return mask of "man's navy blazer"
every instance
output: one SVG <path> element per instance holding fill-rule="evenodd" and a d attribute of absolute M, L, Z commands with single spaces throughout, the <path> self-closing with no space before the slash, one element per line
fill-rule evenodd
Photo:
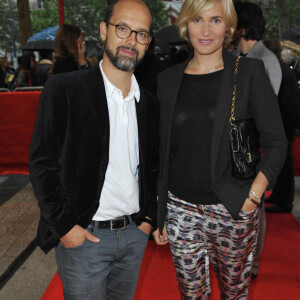
<path fill-rule="evenodd" d="M 263 65 L 262 61 L 255 59 L 241 58 L 238 70 L 235 114 L 236 120 L 250 118 L 254 118 L 258 130 L 260 134 L 260 144 L 263 150 L 263 156 L 257 167 L 268 179 L 270 186 L 274 186 L 277 176 L 281 169 L 285 160 L 287 144 L 277 100 Z M 211 169 L 213 189 L 216 195 L 222 202 L 234 219 L 239 219 L 239 212 L 248 194 L 253 180 L 239 180 L 232 177 L 231 170 L 229 135 L 229 119 L 232 99 L 234 80 L 234 73 L 236 57 L 223 50 L 224 69 L 221 79 L 220 88 L 215 111 L 215 119 L 211 142 Z M 169 165 L 171 149 L 171 135 L 173 114 L 182 78 L 188 62 L 188 61 L 170 68 L 161 73 L 158 78 L 158 97 L 160 104 L 160 172 L 158 184 L 158 225 L 161 230 L 164 224 L 168 194 Z"/>
<path fill-rule="evenodd" d="M 64 235 L 76 224 L 86 228 L 92 219 L 99 206 L 99 200 L 104 181 L 109 159 L 109 118 L 107 102 L 103 79 L 98 63 L 95 67 L 85 71 L 79 71 L 54 75 L 49 78 L 41 95 L 39 107 L 30 148 L 29 175 L 41 212 L 37 236 L 37 241 L 40 247 L 46 252 L 57 245 L 60 237 Z M 136 104 L 139 144 L 139 197 L 140 211 L 132 217 L 139 226 L 143 217 L 148 216 L 155 222 L 156 218 L 156 187 L 158 160 L 158 109 L 156 98 L 141 88 L 141 99 Z"/>

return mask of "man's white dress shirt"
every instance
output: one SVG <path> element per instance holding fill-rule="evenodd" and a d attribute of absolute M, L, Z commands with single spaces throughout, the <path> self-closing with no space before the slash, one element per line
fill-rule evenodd
<path fill-rule="evenodd" d="M 139 153 L 138 134 L 135 99 L 138 101 L 140 100 L 140 90 L 134 75 L 132 75 L 130 92 L 126 98 L 123 97 L 121 90 L 114 86 L 107 78 L 103 70 L 101 61 L 99 65 L 103 77 L 107 100 L 109 116 L 109 123 L 110 127 L 109 138 L 109 160 L 104 183 L 100 197 L 100 205 L 96 213 L 92 219 L 96 221 L 103 221 L 113 219 L 125 215 L 130 215 L 139 211 L 139 194 L 138 177 Z"/>

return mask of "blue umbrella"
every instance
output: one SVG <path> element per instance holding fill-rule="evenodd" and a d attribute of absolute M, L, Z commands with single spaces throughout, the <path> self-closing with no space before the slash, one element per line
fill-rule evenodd
<path fill-rule="evenodd" d="M 36 51 L 45 50 L 54 50 L 54 44 L 55 36 L 56 32 L 59 27 L 60 26 L 56 26 L 54 27 L 50 27 L 43 30 L 35 34 L 28 39 L 26 43 L 22 46 L 22 50 Z"/>
<path fill-rule="evenodd" d="M 54 41 L 55 40 L 55 36 L 57 29 L 58 31 L 59 26 L 53 26 L 55 27 L 51 27 L 44 29 L 30 37 L 27 41 L 28 42 L 38 41 L 43 40 L 50 40 Z"/>

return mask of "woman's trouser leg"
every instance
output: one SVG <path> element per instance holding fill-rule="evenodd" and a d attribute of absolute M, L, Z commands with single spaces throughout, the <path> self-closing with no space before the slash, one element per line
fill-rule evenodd
<path fill-rule="evenodd" d="M 258 209 L 251 212 L 240 212 L 241 220 L 234 220 L 222 204 L 206 206 L 205 212 L 207 223 L 204 224 L 207 238 L 207 247 L 209 250 L 210 261 L 216 273 L 219 280 L 219 284 L 222 300 L 234 300 L 232 299 L 244 300 L 248 298 L 249 287 L 251 279 L 251 275 L 257 239 L 258 229 Z"/>
<path fill-rule="evenodd" d="M 222 204 L 214 205 L 194 205 L 181 200 L 170 194 L 170 200 L 168 204 L 167 221 L 167 227 L 170 245 L 176 272 L 178 285 L 182 299 L 187 300 L 195 299 L 200 300 L 208 299 L 210 295 L 209 268 L 209 260 L 210 260 L 217 274 L 221 293 L 221 299 L 247 299 L 252 265 L 256 243 L 258 223 L 257 210 L 249 213 L 241 212 L 241 220 L 233 220 L 225 208 Z"/>
<path fill-rule="evenodd" d="M 209 298 L 211 292 L 209 278 L 209 260 L 203 237 L 202 227 L 203 218 L 201 206 L 192 205 L 178 199 L 174 196 L 170 195 L 171 199 L 168 204 L 167 219 L 167 227 L 168 237 L 172 255 L 176 273 L 177 281 L 182 300 L 205 300 Z"/>

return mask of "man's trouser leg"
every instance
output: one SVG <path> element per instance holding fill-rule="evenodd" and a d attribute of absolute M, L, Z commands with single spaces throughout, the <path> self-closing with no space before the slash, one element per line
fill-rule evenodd
<path fill-rule="evenodd" d="M 80 246 L 73 248 L 64 248 L 60 243 L 56 249 L 56 258 L 58 266 L 58 272 L 63 283 L 65 300 L 125 300 L 129 300 L 133 299 L 139 274 L 140 266 L 148 240 L 148 235 L 137 228 L 134 222 L 132 222 L 122 230 L 116 230 L 92 228 L 88 227 L 88 231 L 100 238 L 100 243 L 94 243 L 87 240 Z"/>

